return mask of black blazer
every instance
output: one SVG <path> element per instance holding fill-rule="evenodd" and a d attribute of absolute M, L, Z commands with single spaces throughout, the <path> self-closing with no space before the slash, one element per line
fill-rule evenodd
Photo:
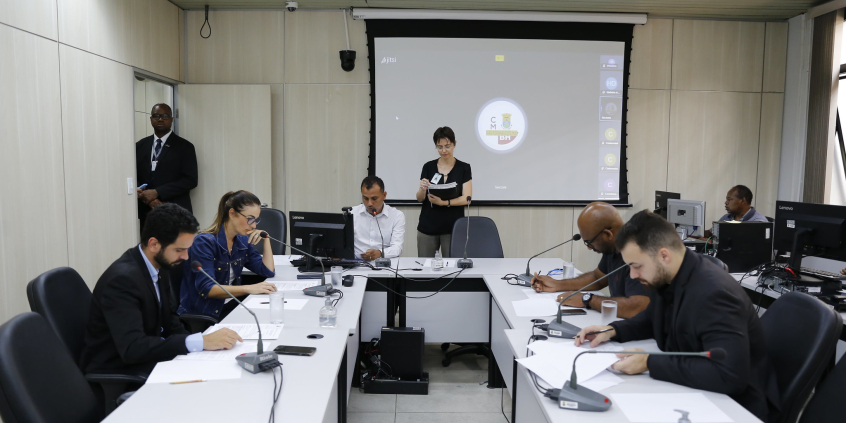
<path fill-rule="evenodd" d="M 648 308 L 631 319 L 611 323 L 617 334 L 613 340 L 622 342 L 654 338 L 662 352 L 696 352 L 722 348 L 728 353 L 724 361 L 697 357 L 649 356 L 648 365 L 650 376 L 656 379 L 705 390 L 727 394 L 749 411 L 765 422 L 776 418 L 779 401 L 776 382 L 771 364 L 767 356 L 762 325 L 748 296 L 737 281 L 722 269 L 699 254 L 686 250 L 682 265 L 673 281 L 673 301 L 670 322 L 665 322 L 665 313 L 669 311 L 661 290 L 651 293 Z M 665 323 L 672 329 L 665 331 Z"/>
<path fill-rule="evenodd" d="M 150 373 L 157 362 L 171 360 L 177 355 L 189 353 L 185 343 L 188 334 L 171 307 L 169 272 L 161 271 L 159 283 L 161 306 L 158 301 L 150 274 L 137 246 L 128 250 L 105 271 L 96 284 L 90 308 L 90 315 L 85 336 L 85 343 L 80 360 L 80 366 L 84 372 L 107 371 Z"/>
<path fill-rule="evenodd" d="M 157 189 L 159 199 L 163 202 L 175 203 L 192 212 L 192 207 L 189 192 L 198 184 L 198 170 L 195 149 L 193 144 L 172 132 L 163 147 L 158 159 L 156 171 L 152 171 L 150 158 L 155 138 L 154 134 L 140 140 L 136 144 L 136 155 L 137 185 L 148 184 L 147 189 Z M 139 200 L 138 205 L 139 218 L 143 221 L 151 208 Z"/>

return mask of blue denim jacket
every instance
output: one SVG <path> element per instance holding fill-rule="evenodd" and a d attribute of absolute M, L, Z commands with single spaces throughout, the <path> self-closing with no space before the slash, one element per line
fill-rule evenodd
<path fill-rule="evenodd" d="M 229 278 L 230 266 L 235 275 L 232 285 L 240 285 L 242 268 L 246 267 L 256 274 L 265 277 L 272 277 L 276 274 L 263 264 L 262 256 L 248 241 L 248 236 L 236 236 L 234 240 L 231 255 L 228 250 L 225 232 L 222 227 L 217 235 L 206 233 L 196 236 L 193 244 L 189 251 L 189 263 L 196 260 L 200 262 L 204 270 L 222 285 L 229 285 Z M 185 266 L 182 280 L 178 313 L 202 314 L 219 318 L 225 299 L 208 298 L 209 291 L 215 284 L 203 275 L 189 266 Z"/>

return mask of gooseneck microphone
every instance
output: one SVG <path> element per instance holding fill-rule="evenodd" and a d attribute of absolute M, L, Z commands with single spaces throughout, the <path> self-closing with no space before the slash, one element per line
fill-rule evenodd
<path fill-rule="evenodd" d="M 570 378 L 561 389 L 551 389 L 544 395 L 558 402 L 560 408 L 587 411 L 605 411 L 610 408 L 611 402 L 606 396 L 577 384 L 576 365 L 578 358 L 584 354 L 642 354 L 666 356 L 688 356 L 709 358 L 715 360 L 724 360 L 728 354 L 721 348 L 714 348 L 709 351 L 699 352 L 663 352 L 633 351 L 610 351 L 588 350 L 578 354 L 573 361 L 573 366 Z"/>
<path fill-rule="evenodd" d="M 376 268 L 377 267 L 391 268 L 392 266 L 391 260 L 385 257 L 384 248 L 384 238 L 378 220 L 377 216 L 377 211 L 373 208 L 369 208 L 370 213 L 373 217 L 377 227 L 380 233 L 381 248 L 380 252 L 382 256 L 376 260 L 374 264 Z M 384 204 L 383 209 L 384 211 Z"/>
<path fill-rule="evenodd" d="M 471 198 L 469 195 L 467 198 L 467 208 L 468 216 L 467 225 L 467 229 L 463 259 L 459 259 L 456 264 L 458 268 L 464 269 L 473 267 L 473 261 L 467 258 L 467 249 L 469 241 L 469 227 L 471 218 L 470 213 L 470 206 Z"/>
<path fill-rule="evenodd" d="M 533 256 L 528 260 L 525 273 L 518 276 L 517 280 L 517 284 L 523 286 L 530 287 L 533 276 L 530 271 L 530 263 L 532 259 L 537 257 L 551 250 L 568 243 L 572 241 L 577 241 L 581 239 L 581 234 L 575 234 L 572 238 Z"/>
<path fill-rule="evenodd" d="M 630 265 L 628 264 L 624 264 L 605 275 L 577 290 L 571 293 L 559 302 L 557 317 L 555 320 L 548 325 L 548 334 L 553 337 L 568 338 L 572 338 L 576 336 L 581 329 L 578 327 L 562 321 L 562 311 L 561 307 L 566 300 L 583 291 L 613 274 Z"/>
<path fill-rule="evenodd" d="M 331 295 L 336 291 L 331 285 L 327 285 L 325 281 L 325 269 L 322 260 L 298 248 L 292 246 L 282 241 L 276 239 L 270 236 L 266 232 L 262 232 L 261 237 L 264 238 L 268 238 L 303 254 L 317 261 L 321 266 L 322 271 L 321 274 L 321 285 L 313 287 L 305 288 L 303 291 L 305 295 L 320 297 L 325 297 Z"/>
<path fill-rule="evenodd" d="M 240 355 L 236 358 L 237 363 L 246 370 L 252 373 L 258 373 L 267 370 L 263 363 L 269 363 L 278 359 L 277 355 L 274 351 L 263 352 L 263 345 L 260 325 L 254 312 L 247 307 L 222 285 L 219 283 L 206 272 L 199 261 L 193 261 L 191 265 L 194 270 L 200 272 L 213 282 L 225 292 L 242 307 L 248 311 L 253 316 L 257 326 L 258 333 L 257 352 L 253 353 L 248 353 Z"/>

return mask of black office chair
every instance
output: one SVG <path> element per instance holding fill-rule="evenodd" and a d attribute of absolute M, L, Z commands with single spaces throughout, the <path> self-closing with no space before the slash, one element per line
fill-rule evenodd
<path fill-rule="evenodd" d="M 781 404 L 781 412 L 778 423 L 791 423 L 796 422 L 800 412 L 832 359 L 843 325 L 841 316 L 821 301 L 804 293 L 793 292 L 783 295 L 770 306 L 761 318 L 765 336 L 767 353 L 772 363 L 777 382 Z"/>
<path fill-rule="evenodd" d="M 24 313 L 14 317 L 0 327 L 0 403 L 0 416 L 5 423 L 54 422 L 99 422 L 103 417 L 103 407 L 75 362 L 46 320 L 38 313 Z"/>
<path fill-rule="evenodd" d="M 768 222 L 772 223 L 775 222 L 775 219 L 771 217 L 765 216 Z"/>
<path fill-rule="evenodd" d="M 204 332 L 209 327 L 220 322 L 217 319 L 208 315 L 184 313 L 179 316 L 179 318 L 185 328 L 192 334 Z M 171 302 L 174 312 L 176 312 L 180 303 L 181 286 L 183 277 L 183 272 L 186 266 L 189 266 L 187 261 L 179 265 L 172 268 L 169 272 L 171 291 Z"/>
<path fill-rule="evenodd" d="M 256 229 L 264 230 L 273 238 L 286 242 L 287 234 L 287 222 L 285 213 L 279 210 L 271 208 L 262 208 L 260 216 L 261 220 Z M 274 255 L 284 255 L 286 250 L 285 246 L 277 242 L 271 240 L 272 251 Z M 263 248 L 262 243 L 255 247 L 261 252 Z"/>
<path fill-rule="evenodd" d="M 846 357 L 842 357 L 832 372 L 827 375 L 817 386 L 813 396 L 802 413 L 800 423 L 838 423 L 842 422 L 846 413 L 846 401 L 843 401 L 843 388 L 846 384 Z"/>
<path fill-rule="evenodd" d="M 486 217 L 473 216 L 459 218 L 454 224 L 451 237 L 450 256 L 454 258 L 463 258 L 466 246 L 468 258 L 503 258 L 504 255 L 501 242 L 495 222 L 491 219 Z M 442 343 L 441 350 L 446 353 L 441 365 L 448 367 L 455 356 L 474 353 L 478 355 L 484 355 L 491 359 L 491 352 L 488 344 L 456 344 L 461 347 L 449 352 L 450 343 Z M 468 222 L 469 226 L 469 243 L 467 240 Z"/>
<path fill-rule="evenodd" d="M 721 260 L 720 259 L 713 256 L 707 254 L 703 254 L 703 257 L 717 265 L 721 268 L 727 272 L 729 272 L 729 269 L 727 265 Z"/>
<path fill-rule="evenodd" d="M 81 277 L 73 268 L 63 267 L 45 272 L 27 284 L 27 294 L 31 310 L 41 315 L 64 345 L 70 356 L 77 365 L 83 347 L 86 328 L 90 311 L 92 293 Z M 89 382 L 100 385 L 105 403 L 106 414 L 110 413 L 117 405 L 119 397 L 128 391 L 135 389 L 146 382 L 146 374 L 119 374 L 98 372 L 86 374 L 85 377 Z"/>
<path fill-rule="evenodd" d="M 463 217 L 457 220 L 454 225 L 452 230 L 450 250 L 450 256 L 454 258 L 460 258 L 464 257 L 465 247 L 465 242 L 467 247 L 467 257 L 472 258 L 504 258 L 504 255 L 500 238 L 495 222 L 491 219 L 487 217 L 471 216 L 473 217 Z M 468 221 L 470 226 L 469 228 L 470 236 L 469 242 L 466 242 L 467 239 Z"/>

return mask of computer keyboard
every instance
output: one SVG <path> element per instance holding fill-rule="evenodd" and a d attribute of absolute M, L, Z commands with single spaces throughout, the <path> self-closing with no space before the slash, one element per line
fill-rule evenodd
<path fill-rule="evenodd" d="M 846 281 L 846 276 L 839 273 L 834 273 L 821 270 L 802 267 L 800 270 L 800 274 L 817 277 L 825 279 L 834 280 Z"/>
<path fill-rule="evenodd" d="M 342 267 L 346 269 L 351 268 L 362 266 L 366 263 L 366 261 L 357 259 L 344 259 L 338 260 L 326 259 L 322 260 L 323 265 L 327 270 L 333 266 L 338 266 Z M 304 259 L 294 259 L 296 260 L 291 260 L 291 264 L 296 267 L 305 266 L 307 261 Z"/>

